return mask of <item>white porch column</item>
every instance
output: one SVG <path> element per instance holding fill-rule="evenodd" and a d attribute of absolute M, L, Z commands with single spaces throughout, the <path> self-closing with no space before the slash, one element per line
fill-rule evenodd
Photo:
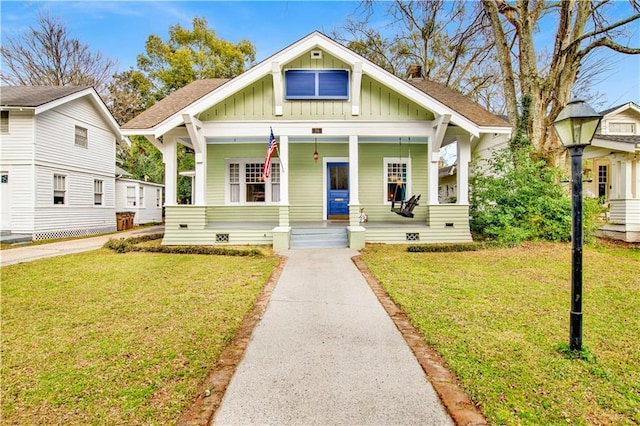
<path fill-rule="evenodd" d="M 428 182 L 428 205 L 435 205 L 439 204 L 438 196 L 439 176 L 439 149 L 434 152 L 434 143 L 431 141 L 429 141 L 428 146 L 428 162 L 427 166 Z"/>
<path fill-rule="evenodd" d="M 289 168 L 289 145 L 288 136 L 282 134 L 279 138 L 280 160 L 281 169 L 280 170 L 280 205 L 289 205 L 289 180 L 288 176 Z"/>
<path fill-rule="evenodd" d="M 163 161 L 165 165 L 165 206 L 173 206 L 177 205 L 177 162 L 176 139 L 167 137 L 169 138 L 165 138 L 163 153 Z"/>
<path fill-rule="evenodd" d="M 350 204 L 359 205 L 359 158 L 358 135 L 349 136 L 349 196 Z"/>
<path fill-rule="evenodd" d="M 200 153 L 195 153 L 195 197 L 194 204 L 198 206 L 206 206 L 207 202 L 206 198 L 207 194 L 207 166 L 206 168 L 207 160 L 207 150 L 205 144 L 203 151 Z"/>
<path fill-rule="evenodd" d="M 634 160 L 632 160 L 632 186 L 631 191 L 634 199 L 640 199 L 640 159 L 636 156 Z"/>
<path fill-rule="evenodd" d="M 465 205 L 469 204 L 468 191 L 469 193 L 469 165 L 471 154 L 471 144 L 470 135 L 466 135 L 457 137 L 457 164 L 458 162 L 457 171 L 457 204 L 461 204 Z"/>

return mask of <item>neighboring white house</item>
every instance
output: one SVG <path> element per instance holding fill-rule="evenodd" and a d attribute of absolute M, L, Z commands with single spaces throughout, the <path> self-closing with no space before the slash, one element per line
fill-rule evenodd
<path fill-rule="evenodd" d="M 135 214 L 133 223 L 136 225 L 150 223 L 162 223 L 163 197 L 163 191 L 164 185 L 140 180 L 132 179 L 130 174 L 116 167 L 117 174 L 116 179 L 116 212 L 131 212 Z"/>
<path fill-rule="evenodd" d="M 123 138 L 117 123 L 93 87 L 0 86 L 0 204 L 1 228 L 3 233 L 28 234 L 35 240 L 97 234 L 116 230 L 115 179 L 115 163 L 116 141 Z"/>
<path fill-rule="evenodd" d="M 591 182 L 585 182 L 585 194 L 601 198 L 609 207 L 608 223 L 600 229 L 600 235 L 630 242 L 640 242 L 640 106 L 631 102 L 601 112 L 603 118 L 590 147 L 585 150 L 584 172 Z"/>

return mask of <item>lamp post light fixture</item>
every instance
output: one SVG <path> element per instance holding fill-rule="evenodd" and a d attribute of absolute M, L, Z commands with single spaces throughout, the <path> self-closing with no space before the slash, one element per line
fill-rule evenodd
<path fill-rule="evenodd" d="M 594 134 L 603 116 L 595 112 L 585 101 L 575 100 L 568 103 L 553 123 L 555 130 L 561 142 L 569 151 L 571 159 L 572 207 L 572 271 L 571 278 L 572 284 L 570 322 L 570 350 L 582 351 L 582 285 L 583 205 L 582 155 L 586 146 L 590 145 Z"/>

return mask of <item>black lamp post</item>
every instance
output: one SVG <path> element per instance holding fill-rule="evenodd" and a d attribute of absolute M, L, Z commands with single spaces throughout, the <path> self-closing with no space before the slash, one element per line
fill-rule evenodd
<path fill-rule="evenodd" d="M 603 116 L 598 114 L 584 101 L 576 100 L 568 103 L 558 116 L 553 125 L 561 142 L 569 151 L 571 159 L 572 207 L 572 296 L 570 319 L 570 349 L 580 351 L 582 347 L 582 265 L 583 237 L 582 158 L 583 152 L 586 146 L 590 145 L 594 134 Z"/>

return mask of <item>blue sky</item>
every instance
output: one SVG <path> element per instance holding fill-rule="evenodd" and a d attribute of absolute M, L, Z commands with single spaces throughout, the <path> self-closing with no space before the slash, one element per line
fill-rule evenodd
<path fill-rule="evenodd" d="M 20 34 L 34 24 L 38 11 L 45 11 L 61 18 L 72 36 L 117 62 L 121 71 L 135 66 L 136 56 L 144 51 L 144 43 L 151 33 L 166 39 L 169 26 L 179 24 L 190 29 L 193 16 L 205 16 L 219 37 L 234 42 L 244 38 L 255 44 L 258 62 L 316 30 L 329 34 L 331 30 L 343 24 L 348 16 L 357 12 L 359 1 L 125 1 L 13 1 L 1 0 L 0 5 L 2 33 Z M 640 55 L 618 55 L 609 58 L 611 69 L 594 90 L 606 94 L 606 100 L 601 102 L 604 108 L 630 101 L 640 103 Z M 633 39 L 634 47 L 640 46 L 640 23 L 636 23 Z M 625 13 L 625 2 L 620 1 L 617 5 Z M 382 21 L 388 18 L 378 15 Z"/>

